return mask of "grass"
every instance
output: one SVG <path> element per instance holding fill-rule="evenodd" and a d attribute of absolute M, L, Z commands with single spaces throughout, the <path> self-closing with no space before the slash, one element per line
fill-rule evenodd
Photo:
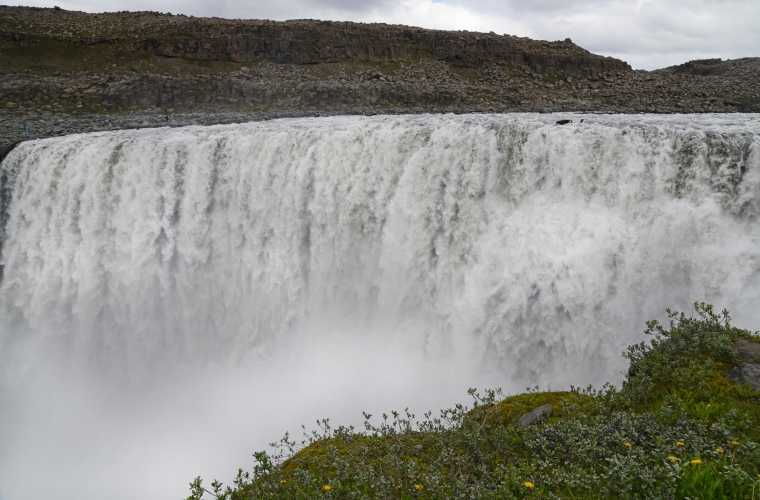
<path fill-rule="evenodd" d="M 692 315 L 671 312 L 668 328 L 654 321 L 647 323 L 647 333 L 653 336 L 652 342 L 633 345 L 623 354 L 632 364 L 622 387 L 574 388 L 565 392 L 543 392 L 536 389 L 506 398 L 499 390 L 469 391 L 473 406 L 457 405 L 434 416 L 429 412 L 419 419 L 407 412 L 384 415 L 375 423 L 372 416 L 365 414 L 364 430 L 342 427 L 332 429 L 328 420 L 318 421 L 318 428 L 298 443 L 286 435 L 270 453 L 256 452 L 253 472 L 239 471 L 234 486 L 226 488 L 215 480 L 208 491 L 199 477 L 192 482 L 190 500 L 198 500 L 206 494 L 229 500 L 276 498 L 405 499 L 508 499 L 531 498 L 603 499 L 636 498 L 693 499 L 760 499 L 760 392 L 735 383 L 726 373 L 737 363 L 736 340 L 740 336 L 759 342 L 757 335 L 731 326 L 727 310 L 717 315 L 711 306 L 698 302 Z M 554 412 L 547 420 L 523 428 L 515 423 L 521 415 L 543 404 L 550 404 Z"/>

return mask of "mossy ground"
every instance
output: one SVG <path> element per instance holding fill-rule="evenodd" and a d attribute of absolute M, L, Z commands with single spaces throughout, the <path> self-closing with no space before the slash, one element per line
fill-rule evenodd
<path fill-rule="evenodd" d="M 419 420 L 409 413 L 384 415 L 377 426 L 367 414 L 364 432 L 349 428 L 330 429 L 329 421 L 319 421 L 320 430 L 298 444 L 285 435 L 274 454 L 255 453 L 257 463 L 252 474 L 239 472 L 234 488 L 223 489 L 219 482 L 212 483 L 212 494 L 222 499 L 291 498 L 443 498 L 552 498 L 615 499 L 619 498 L 726 499 L 760 499 L 760 392 L 736 383 L 727 373 L 739 361 L 734 346 L 739 336 L 758 343 L 758 336 L 730 326 L 728 314 L 715 315 L 709 305 L 696 304 L 696 316 L 672 314 L 669 330 L 651 321 L 646 332 L 655 335 L 652 343 L 631 346 L 625 354 L 633 366 L 621 389 L 610 386 L 563 392 L 531 392 L 504 398 L 499 391 L 486 391 L 484 396 L 471 389 L 474 407 L 456 406 L 434 417 L 429 413 Z M 552 405 L 553 415 L 539 424 L 521 428 L 515 423 L 520 416 L 543 403 Z M 191 485 L 191 499 L 200 499 L 206 491 L 199 477 Z"/>

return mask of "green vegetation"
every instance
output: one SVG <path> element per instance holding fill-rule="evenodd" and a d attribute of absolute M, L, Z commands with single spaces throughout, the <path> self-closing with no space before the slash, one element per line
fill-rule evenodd
<path fill-rule="evenodd" d="M 698 302 L 693 316 L 671 312 L 668 329 L 655 321 L 647 322 L 647 332 L 654 340 L 629 347 L 624 355 L 632 364 L 622 387 L 585 388 L 562 392 L 531 391 L 504 399 L 500 391 L 468 392 L 474 401 L 472 409 L 461 405 L 442 411 L 438 418 L 429 413 L 419 420 L 409 413 L 384 415 L 378 425 L 372 422 L 372 416 L 365 414 L 365 431 L 342 427 L 333 430 L 327 420 L 318 422 L 319 429 L 297 444 L 287 434 L 275 447 L 275 454 L 254 453 L 256 464 L 252 473 L 239 472 L 233 489 L 214 482 L 207 493 L 200 478 L 191 483 L 191 500 L 198 500 L 206 493 L 227 500 L 278 498 L 307 499 L 325 498 L 476 499 L 547 498 L 586 499 L 650 498 L 677 499 L 760 499 L 760 392 L 734 382 L 727 373 L 738 361 L 735 344 L 739 336 L 758 343 L 758 335 L 731 326 L 728 312 L 714 313 L 711 306 Z M 518 417 L 545 403 L 552 405 L 552 417 L 528 427 L 517 426 Z"/>

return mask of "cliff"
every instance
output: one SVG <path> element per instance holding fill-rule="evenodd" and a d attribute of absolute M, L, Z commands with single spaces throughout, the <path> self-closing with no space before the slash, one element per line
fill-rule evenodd
<path fill-rule="evenodd" d="M 526 66 L 540 73 L 557 73 L 577 75 L 592 75 L 604 72 L 630 71 L 630 66 L 622 61 L 592 54 L 568 40 L 553 42 L 545 42 L 505 35 L 433 30 L 395 25 L 303 20 L 280 22 L 261 20 L 233 20 L 213 18 L 200 18 L 150 12 L 90 14 L 56 9 L 12 8 L 4 7 L 0 24 L 0 29 L 6 41 L 33 44 L 45 39 L 86 46 L 105 44 L 117 47 L 120 52 L 144 51 L 161 56 L 242 63 L 267 62 L 286 64 L 311 64 L 361 61 L 394 63 L 417 57 L 426 57 L 464 67 L 475 67 L 487 62 L 512 66 Z"/>

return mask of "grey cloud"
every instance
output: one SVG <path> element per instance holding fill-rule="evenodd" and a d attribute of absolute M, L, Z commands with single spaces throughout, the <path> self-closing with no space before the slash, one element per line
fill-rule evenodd
<path fill-rule="evenodd" d="M 615 0 L 536 0 L 532 1 L 514 0 L 450 0 L 448 3 L 465 6 L 469 8 L 486 10 L 494 12 L 517 13 L 526 13 L 530 12 L 545 13 L 558 13 L 592 9 L 610 3 Z"/>

